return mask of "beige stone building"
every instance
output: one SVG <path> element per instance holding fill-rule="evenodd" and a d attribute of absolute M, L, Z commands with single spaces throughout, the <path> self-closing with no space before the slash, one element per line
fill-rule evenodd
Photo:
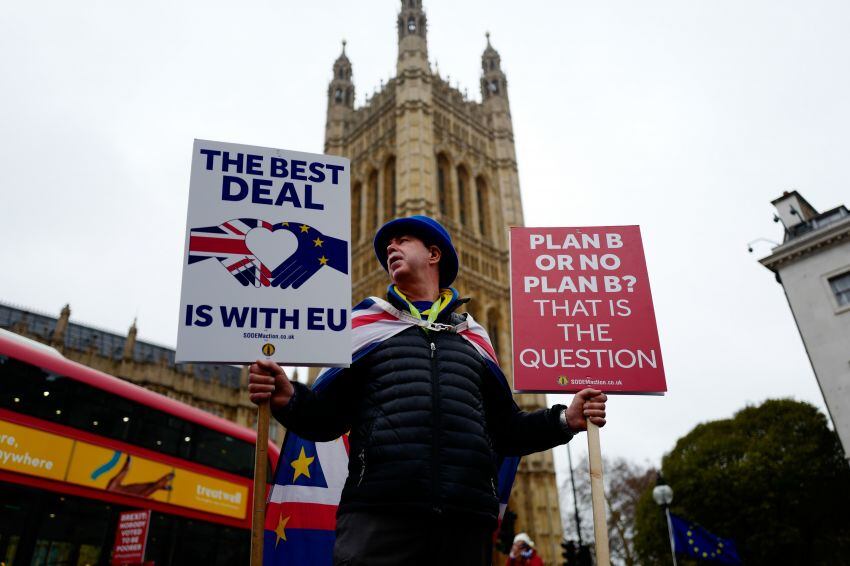
<path fill-rule="evenodd" d="M 351 160 L 353 300 L 372 295 L 384 296 L 388 282 L 386 273 L 376 263 L 371 240 L 378 226 L 393 217 L 424 213 L 437 219 L 451 232 L 460 257 L 460 273 L 455 285 L 463 296 L 472 297 L 467 310 L 488 329 L 507 375 L 511 376 L 511 352 L 509 320 L 508 227 L 524 225 L 506 75 L 502 69 L 499 53 L 490 45 L 489 36 L 482 56 L 481 101 L 470 100 L 431 68 L 428 55 L 426 14 L 420 0 L 402 0 L 397 20 L 398 38 L 397 74 L 361 107 L 356 107 L 351 63 L 344 50 L 333 66 L 333 78 L 329 84 L 325 145 L 326 153 L 344 156 Z M 518 514 L 517 531 L 528 531 L 547 564 L 560 560 L 561 524 L 553 459 L 551 451 L 524 458 L 509 508 Z M 545 395 L 516 395 L 519 405 L 528 411 L 545 406 Z"/>

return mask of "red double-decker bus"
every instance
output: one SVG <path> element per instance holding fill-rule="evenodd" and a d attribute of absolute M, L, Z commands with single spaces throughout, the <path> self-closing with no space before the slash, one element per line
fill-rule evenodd
<path fill-rule="evenodd" d="M 9 565 L 109 565 L 119 513 L 131 510 L 151 510 L 145 560 L 158 566 L 192 564 L 227 565 L 248 563 L 249 551 L 255 431 L 69 360 L 51 348 L 0 331 L 0 562 Z M 278 448 L 269 443 L 269 471 L 277 460 Z"/>

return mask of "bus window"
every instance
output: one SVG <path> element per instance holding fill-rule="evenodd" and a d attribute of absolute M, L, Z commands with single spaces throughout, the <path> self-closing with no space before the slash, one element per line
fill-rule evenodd
<path fill-rule="evenodd" d="M 195 451 L 192 459 L 201 464 L 224 468 L 243 476 L 253 477 L 254 445 L 240 441 L 229 436 L 206 429 L 199 428 L 196 432 L 196 441 L 194 445 Z"/>
<path fill-rule="evenodd" d="M 72 496 L 67 496 L 27 487 L 0 482 L 0 554 L 0 561 L 9 564 L 65 564 L 82 566 L 107 564 L 114 541 L 119 513 L 133 508 Z M 207 566 L 227 566 L 246 562 L 250 549 L 250 531 L 172 515 L 154 512 L 149 527 L 146 560 L 160 566 L 192 564 L 203 564 Z"/>
<path fill-rule="evenodd" d="M 56 564 L 93 565 L 103 563 L 100 559 L 107 558 L 113 541 L 115 524 L 118 516 L 118 508 L 108 503 L 59 494 L 23 486 L 0 483 L 0 499 L 3 503 L 0 515 L 0 562 L 5 560 L 7 564 Z"/>
<path fill-rule="evenodd" d="M 0 364 L 0 408 L 71 427 L 104 437 L 125 442 L 176 457 L 192 461 L 245 477 L 253 477 L 254 444 L 227 435 L 75 380 L 48 372 L 37 367 L 12 358 L 2 357 Z"/>

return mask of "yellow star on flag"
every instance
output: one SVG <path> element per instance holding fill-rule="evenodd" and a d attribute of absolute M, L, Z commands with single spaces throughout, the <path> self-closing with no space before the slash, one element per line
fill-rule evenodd
<path fill-rule="evenodd" d="M 282 222 L 281 225 L 284 226 L 289 226 L 289 223 L 287 222 Z"/>
<path fill-rule="evenodd" d="M 309 226 L 305 224 L 301 224 L 300 227 L 301 232 L 304 233 L 309 231 Z"/>
<path fill-rule="evenodd" d="M 285 530 L 285 528 L 290 518 L 289 516 L 284 518 L 282 514 L 279 517 L 279 521 L 277 526 L 274 530 L 277 536 L 275 546 L 275 549 L 282 538 L 286 542 L 287 540 Z"/>
<path fill-rule="evenodd" d="M 323 239 L 322 241 L 318 236 L 313 242 L 316 247 L 321 247 L 323 243 Z"/>
<path fill-rule="evenodd" d="M 326 265 L 328 261 L 328 260 L 324 255 L 319 258 L 318 258 L 321 265 Z"/>
<path fill-rule="evenodd" d="M 291 466 L 295 469 L 293 480 L 293 484 L 302 475 L 303 475 L 310 479 L 309 465 L 314 461 L 315 457 L 307 457 L 303 446 L 302 445 L 299 457 L 295 461 L 291 462 Z"/>

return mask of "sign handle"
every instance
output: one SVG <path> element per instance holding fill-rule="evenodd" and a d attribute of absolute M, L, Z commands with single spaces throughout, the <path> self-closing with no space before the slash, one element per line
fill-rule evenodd
<path fill-rule="evenodd" d="M 257 439 L 255 453 L 254 480 L 253 485 L 253 507 L 251 545 L 251 566 L 262 566 L 263 562 L 264 533 L 266 492 L 266 474 L 268 466 L 268 435 L 270 416 L 270 406 L 268 401 L 258 405 L 257 431 Z"/>
<path fill-rule="evenodd" d="M 587 420 L 587 429 L 588 452 L 594 528 L 596 556 L 596 566 L 610 566 L 609 545 L 604 493 L 603 470 L 601 452 L 599 427 Z"/>

